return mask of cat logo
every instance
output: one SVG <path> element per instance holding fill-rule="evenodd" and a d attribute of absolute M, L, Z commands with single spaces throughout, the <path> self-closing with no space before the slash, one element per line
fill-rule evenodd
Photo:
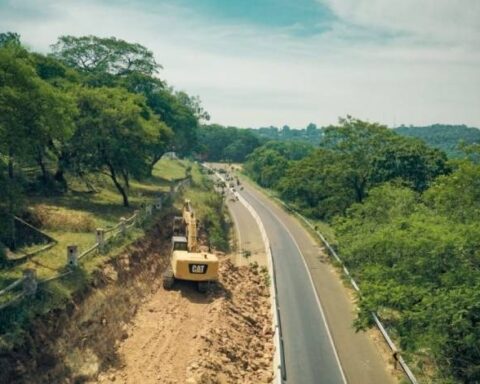
<path fill-rule="evenodd" d="M 205 274 L 207 271 L 207 264 L 189 264 L 189 267 L 190 273 L 197 274 Z"/>

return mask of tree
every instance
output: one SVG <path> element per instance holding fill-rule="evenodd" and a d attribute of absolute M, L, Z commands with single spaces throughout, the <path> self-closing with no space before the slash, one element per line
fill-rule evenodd
<path fill-rule="evenodd" d="M 156 140 L 160 140 L 163 133 L 167 134 L 167 130 L 151 112 L 145 103 L 145 99 L 141 96 L 132 94 L 120 88 L 99 88 L 91 89 L 83 88 L 78 91 L 77 102 L 80 113 L 76 121 L 77 129 L 71 141 L 70 154 L 71 161 L 70 167 L 78 173 L 91 172 L 98 172 L 107 174 L 111 179 L 122 197 L 124 206 L 129 206 L 128 193 L 129 181 L 131 176 L 139 178 L 147 174 L 149 170 L 149 144 Z"/>
<path fill-rule="evenodd" d="M 38 77 L 32 64 L 29 55 L 22 47 L 8 46 L 0 49 L 0 152 L 5 154 L 8 159 L 8 173 L 11 180 L 14 176 L 14 167 L 16 163 L 34 161 L 41 169 L 43 181 L 47 181 L 48 177 L 46 158 L 55 141 L 63 139 L 71 135 L 73 127 L 72 117 L 76 114 L 74 104 L 71 98 Z"/>
<path fill-rule="evenodd" d="M 102 38 L 90 35 L 81 37 L 67 36 L 61 36 L 56 44 L 52 45 L 53 52 L 53 56 L 64 62 L 69 66 L 76 68 L 87 73 L 104 73 L 121 76 L 134 72 L 150 76 L 157 72 L 161 67 L 155 60 L 152 52 L 140 44 L 130 43 L 114 37 L 106 38 Z"/>
<path fill-rule="evenodd" d="M 395 180 L 404 185 L 408 185 L 418 191 L 424 191 L 436 177 L 449 172 L 446 156 L 440 151 L 429 147 L 417 139 L 402 137 L 383 126 L 347 117 L 341 120 L 339 125 L 326 128 L 320 148 L 297 161 L 289 162 L 287 167 L 280 172 L 282 179 L 276 180 L 275 185 L 285 199 L 295 203 L 308 214 L 318 218 L 330 219 L 337 214 L 343 214 L 348 207 L 355 202 L 362 203 L 371 188 L 384 182 Z M 251 171 L 254 179 L 259 179 L 263 171 L 261 149 L 254 152 L 248 161 L 256 164 L 247 165 L 246 169 Z M 281 166 L 286 165 L 280 161 Z M 269 142 L 266 146 L 272 146 Z"/>
<path fill-rule="evenodd" d="M 170 144 L 167 149 L 176 152 L 181 155 L 187 155 L 196 147 L 197 139 L 197 131 L 199 124 L 199 120 L 208 116 L 201 106 L 198 98 L 190 98 L 185 92 L 176 92 L 170 88 L 156 88 L 155 91 L 146 95 L 148 105 L 166 124 L 175 133 Z M 156 156 L 158 159 L 163 155 L 163 151 L 158 151 Z"/>
<path fill-rule="evenodd" d="M 20 37 L 21 36 L 17 33 L 11 32 L 7 32 L 3 33 L 0 33 L 0 47 L 12 46 L 19 47 L 21 46 Z"/>
<path fill-rule="evenodd" d="M 260 140 L 255 134 L 248 130 L 232 127 L 225 127 L 215 124 L 209 125 L 201 125 L 198 131 L 198 145 L 196 151 L 202 159 L 210 161 L 220 161 L 241 162 L 245 161 L 246 157 L 256 148 L 260 145 Z"/>
<path fill-rule="evenodd" d="M 426 192 L 424 197 L 428 204 L 437 212 L 448 217 L 453 221 L 463 223 L 472 223 L 477 222 L 480 215 L 480 165 L 467 161 L 460 163 L 457 169 L 449 175 L 440 176 L 431 188 Z"/>
<path fill-rule="evenodd" d="M 276 187 L 289 168 L 289 164 L 293 161 L 299 160 L 306 156 L 312 151 L 313 147 L 305 143 L 292 141 L 293 142 L 269 142 L 253 151 L 247 158 L 244 168 L 247 173 L 256 181 L 261 185 L 269 188 Z"/>

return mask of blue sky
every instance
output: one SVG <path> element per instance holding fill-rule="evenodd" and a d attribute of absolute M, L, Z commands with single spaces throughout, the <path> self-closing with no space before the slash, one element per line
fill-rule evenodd
<path fill-rule="evenodd" d="M 406 124 L 459 123 L 480 127 L 480 1 L 476 0 L 241 0 L 142 0 L 138 1 L 116 0 L 0 0 L 0 30 L 18 31 L 31 49 L 46 52 L 60 34 L 112 36 L 140 43 L 151 49 L 164 68 L 159 75 L 175 87 L 200 96 L 213 121 L 228 125 L 249 126 L 284 125 L 302 127 L 312 122 L 322 125 L 335 123 L 339 117 L 349 114 L 360 118 L 392 125 Z"/>

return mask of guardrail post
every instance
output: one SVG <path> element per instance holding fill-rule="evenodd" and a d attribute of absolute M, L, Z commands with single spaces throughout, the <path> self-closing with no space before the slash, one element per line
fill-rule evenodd
<path fill-rule="evenodd" d="M 23 271 L 23 291 L 26 296 L 32 296 L 36 293 L 38 285 L 38 283 L 36 277 L 36 273 L 35 269 L 27 269 Z"/>
<path fill-rule="evenodd" d="M 97 228 L 96 231 L 96 242 L 98 243 L 98 247 L 100 252 L 104 252 L 105 248 L 105 233 L 104 229 L 100 228 Z"/>
<path fill-rule="evenodd" d="M 67 246 L 67 265 L 72 268 L 74 268 L 78 266 L 78 246 L 76 245 L 71 245 Z"/>

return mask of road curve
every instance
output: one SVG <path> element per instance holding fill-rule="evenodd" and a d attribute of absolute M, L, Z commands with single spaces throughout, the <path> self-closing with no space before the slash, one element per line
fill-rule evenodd
<path fill-rule="evenodd" d="M 266 229 L 271 245 L 276 270 L 278 295 L 284 344 L 287 373 L 287 383 L 318 384 L 335 384 L 339 383 L 360 384 L 388 384 L 398 382 L 387 369 L 387 365 L 373 341 L 366 333 L 356 333 L 352 327 L 355 308 L 340 280 L 325 257 L 321 249 L 301 225 L 268 198 L 244 182 L 244 190 L 240 192 L 258 213 Z"/>

